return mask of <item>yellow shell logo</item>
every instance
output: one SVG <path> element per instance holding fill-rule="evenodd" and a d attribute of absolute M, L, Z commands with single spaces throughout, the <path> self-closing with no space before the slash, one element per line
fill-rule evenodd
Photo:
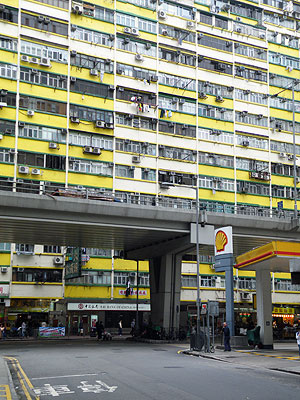
<path fill-rule="evenodd" d="M 215 238 L 215 245 L 218 253 L 219 252 L 224 251 L 224 249 L 227 243 L 228 243 L 228 239 L 226 234 L 222 231 L 218 231 Z"/>

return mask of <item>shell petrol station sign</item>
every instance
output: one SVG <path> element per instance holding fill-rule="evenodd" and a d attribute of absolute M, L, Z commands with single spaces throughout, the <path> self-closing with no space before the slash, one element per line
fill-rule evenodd
<path fill-rule="evenodd" d="M 233 246 L 232 229 L 231 225 L 226 227 L 220 228 L 215 230 L 214 240 L 215 256 L 215 268 L 216 272 L 224 272 L 228 268 L 232 268 L 233 262 Z"/>
<path fill-rule="evenodd" d="M 231 225 L 227 227 L 220 228 L 215 230 L 215 256 L 229 254 L 233 254 L 232 228 Z"/>

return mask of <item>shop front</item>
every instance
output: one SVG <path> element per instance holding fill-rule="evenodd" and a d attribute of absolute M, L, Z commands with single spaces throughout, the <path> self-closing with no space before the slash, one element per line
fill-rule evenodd
<path fill-rule="evenodd" d="M 87 303 L 69 302 L 67 305 L 67 334 L 84 336 L 91 335 L 95 330 L 97 321 L 102 321 L 106 329 L 107 329 L 113 333 L 116 333 L 118 329 L 118 323 L 121 318 L 125 334 L 130 332 L 130 324 L 132 319 L 136 318 L 136 310 L 137 308 L 135 303 Z M 143 303 L 138 305 L 139 313 L 139 322 L 141 323 L 144 319 L 148 320 L 150 313 L 150 304 Z"/>
<path fill-rule="evenodd" d="M 300 307 L 297 308 L 293 307 L 285 307 L 275 306 L 272 311 L 273 323 L 273 334 L 274 338 L 278 340 L 293 339 L 295 338 L 296 329 L 300 326 Z"/>
<path fill-rule="evenodd" d="M 0 324 L 2 324 L 6 326 L 7 320 L 7 314 L 8 308 L 10 304 L 9 295 L 9 284 L 0 284 Z"/>

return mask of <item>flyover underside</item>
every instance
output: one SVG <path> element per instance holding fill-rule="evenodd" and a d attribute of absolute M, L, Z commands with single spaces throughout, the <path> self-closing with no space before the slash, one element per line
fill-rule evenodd
<path fill-rule="evenodd" d="M 0 192 L 0 242 L 15 242 L 33 244 L 69 245 L 85 247 L 111 248 L 123 250 L 136 259 L 149 258 L 159 250 L 162 255 L 171 252 L 184 242 L 187 250 L 193 252 L 193 246 L 188 247 L 190 228 L 190 224 L 194 222 L 196 217 L 194 210 L 167 209 L 160 207 L 104 202 L 74 198 L 27 194 L 23 193 Z M 264 218 L 255 219 L 251 216 L 229 214 L 207 213 L 207 223 L 216 227 L 229 225 L 233 226 L 234 242 L 234 254 L 238 255 L 253 248 L 277 239 L 293 241 L 300 241 L 299 234 L 296 229 L 292 230 L 291 221 L 278 219 Z M 203 251 L 211 253 L 212 249 L 207 247 Z"/>

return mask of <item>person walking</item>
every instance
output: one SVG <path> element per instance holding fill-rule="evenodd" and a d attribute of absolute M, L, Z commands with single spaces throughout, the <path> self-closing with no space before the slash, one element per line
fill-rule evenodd
<path fill-rule="evenodd" d="M 300 356 L 300 328 L 298 328 L 298 332 L 296 332 L 296 337 L 297 343 L 299 350 L 299 358 Z"/>
<path fill-rule="evenodd" d="M 26 335 L 27 338 L 27 331 L 26 333 L 27 326 L 25 321 L 23 321 L 21 327 L 21 334 L 23 339 Z"/>
<path fill-rule="evenodd" d="M 131 323 L 131 331 L 130 333 L 133 337 L 135 333 L 135 319 L 133 319 Z"/>
<path fill-rule="evenodd" d="M 104 330 L 104 326 L 102 321 L 98 322 L 100 321 L 97 321 L 96 326 L 97 334 L 98 338 L 96 339 L 101 340 L 103 335 Z"/>
<path fill-rule="evenodd" d="M 118 325 L 119 327 L 118 332 L 119 336 L 122 336 L 122 327 L 123 329 L 122 324 L 122 319 L 120 319 Z"/>
<path fill-rule="evenodd" d="M 223 325 L 224 344 L 224 351 L 231 351 L 230 340 L 230 331 L 229 327 L 228 327 L 226 322 L 224 322 Z"/>

